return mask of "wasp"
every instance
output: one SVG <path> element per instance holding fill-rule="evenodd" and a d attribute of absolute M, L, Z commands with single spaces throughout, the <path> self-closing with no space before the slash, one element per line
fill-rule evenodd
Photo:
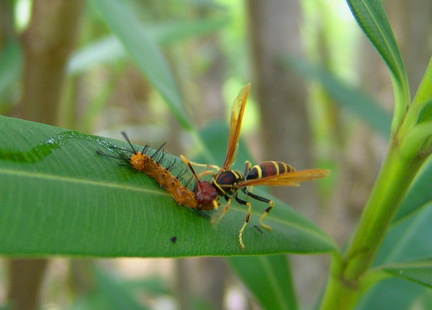
<path fill-rule="evenodd" d="M 260 225 L 265 229 L 271 231 L 271 227 L 265 224 L 264 220 L 274 206 L 274 202 L 268 198 L 262 197 L 251 192 L 251 187 L 259 185 L 272 186 L 298 186 L 300 182 L 320 179 L 326 177 L 330 174 L 330 170 L 318 169 L 313 169 L 297 171 L 290 165 L 279 161 L 265 161 L 253 166 L 249 161 L 246 161 L 244 171 L 232 170 L 231 167 L 234 162 L 238 144 L 243 117 L 251 84 L 248 84 L 241 89 L 232 106 L 228 142 L 225 160 L 222 167 L 192 163 L 183 156 L 180 157 L 187 165 L 196 179 L 197 185 L 195 191 L 195 197 L 198 209 L 207 210 L 218 209 L 219 204 L 218 201 L 221 196 L 227 201 L 221 212 L 217 213 L 212 221 L 215 222 L 221 220 L 229 208 L 233 199 L 242 205 L 247 206 L 245 220 L 238 234 L 238 239 L 241 249 L 246 249 L 243 240 L 243 233 L 249 221 L 252 208 L 251 203 L 238 197 L 239 191 L 243 192 L 246 196 L 251 198 L 269 204 L 259 219 Z M 207 170 L 197 175 L 194 170 L 193 165 L 200 166 L 205 166 L 212 170 Z M 211 183 L 200 179 L 206 175 L 212 175 Z"/>

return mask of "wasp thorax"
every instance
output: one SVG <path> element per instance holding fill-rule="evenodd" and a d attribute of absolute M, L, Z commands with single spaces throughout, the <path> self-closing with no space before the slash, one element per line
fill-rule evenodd
<path fill-rule="evenodd" d="M 245 179 L 242 173 L 236 170 L 226 170 L 228 171 L 223 171 L 216 175 L 213 180 L 213 183 L 218 190 L 219 190 L 221 194 L 226 195 L 224 194 L 232 195 L 238 190 L 237 185 L 240 182 L 245 180 Z"/>

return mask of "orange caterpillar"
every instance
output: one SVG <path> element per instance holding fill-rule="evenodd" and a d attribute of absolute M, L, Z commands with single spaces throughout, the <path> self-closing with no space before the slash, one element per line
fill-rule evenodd
<path fill-rule="evenodd" d="M 142 151 L 137 151 L 132 144 L 125 132 L 121 133 L 130 146 L 133 154 L 128 158 L 115 156 L 98 151 L 97 152 L 98 154 L 128 161 L 132 167 L 136 170 L 144 173 L 153 179 L 172 196 L 177 204 L 200 210 L 211 210 L 207 205 L 204 209 L 195 195 L 202 196 L 201 192 L 205 192 L 206 198 L 209 194 L 209 191 L 213 193 L 212 199 L 216 199 L 217 193 L 209 181 L 199 181 L 195 174 L 194 176 L 197 184 L 193 191 L 182 184 L 178 176 L 174 176 L 171 171 L 175 164 L 175 162 L 167 163 L 167 167 L 163 167 L 161 164 L 164 159 L 164 153 L 161 151 L 165 143 L 163 144 L 151 155 L 146 154 L 148 147 L 147 145 L 143 147 Z M 181 175 L 182 171 L 178 174 Z"/>

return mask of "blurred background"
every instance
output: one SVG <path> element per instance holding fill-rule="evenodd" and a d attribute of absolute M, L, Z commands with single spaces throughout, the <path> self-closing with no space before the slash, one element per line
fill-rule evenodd
<path fill-rule="evenodd" d="M 312 183 L 294 189 L 277 187 L 272 192 L 318 225 L 341 244 L 348 238 L 367 198 L 385 151 L 393 100 L 390 77 L 381 60 L 359 30 L 345 2 L 334 0 L 233 0 L 104 1 L 100 0 L 0 0 L 0 113 L 105 137 L 121 138 L 120 131 L 125 130 L 136 143 L 157 145 L 167 140 L 166 152 L 177 155 L 182 154 L 192 157 L 200 152 L 192 137 L 196 132 L 205 131 L 225 137 L 232 102 L 243 85 L 252 82 L 251 92 L 242 130 L 242 136 L 251 154 L 251 161 L 280 160 L 293 165 L 296 169 L 327 168 L 332 170 L 332 178 L 318 186 Z M 48 260 L 4 259 L 0 267 L 0 304 L 14 299 L 18 309 L 253 309 L 259 308 L 222 258 L 207 258 L 175 259 L 113 259 L 93 260 L 56 258 Z M 403 57 L 414 93 L 431 53 L 432 2 L 428 0 L 383 1 Z M 293 256 L 295 282 L 299 299 L 305 306 L 312 306 L 324 282 L 327 269 L 327 257 L 322 256 Z M 167 74 L 172 77 L 179 100 L 170 100 L 155 87 L 159 74 Z M 136 46 L 127 44 L 144 35 L 160 56 L 149 69 L 151 53 L 136 54 Z M 378 129 L 368 123 L 369 104 L 383 112 L 383 121 Z M 226 147 L 224 143 L 216 147 L 224 154 Z M 117 7 L 126 15 L 115 15 Z M 221 123 L 225 124 L 225 130 L 219 130 Z M 133 19 L 118 18 L 131 15 Z M 160 58 L 165 66 L 158 66 Z"/>

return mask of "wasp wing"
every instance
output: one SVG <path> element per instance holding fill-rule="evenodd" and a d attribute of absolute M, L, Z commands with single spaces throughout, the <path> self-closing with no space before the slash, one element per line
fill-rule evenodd
<path fill-rule="evenodd" d="M 267 177 L 248 180 L 243 181 L 238 183 L 236 187 L 240 188 L 248 186 L 254 186 L 258 185 L 269 186 L 299 186 L 299 183 L 305 181 L 309 181 L 324 178 L 330 175 L 330 171 L 322 169 L 312 169 L 308 170 L 295 171 Z"/>
<path fill-rule="evenodd" d="M 226 157 L 222 167 L 223 170 L 229 170 L 233 163 L 236 151 L 240 133 L 243 116 L 250 88 L 250 84 L 246 84 L 240 91 L 233 104 L 231 115 L 230 126 L 228 141 Z"/>

